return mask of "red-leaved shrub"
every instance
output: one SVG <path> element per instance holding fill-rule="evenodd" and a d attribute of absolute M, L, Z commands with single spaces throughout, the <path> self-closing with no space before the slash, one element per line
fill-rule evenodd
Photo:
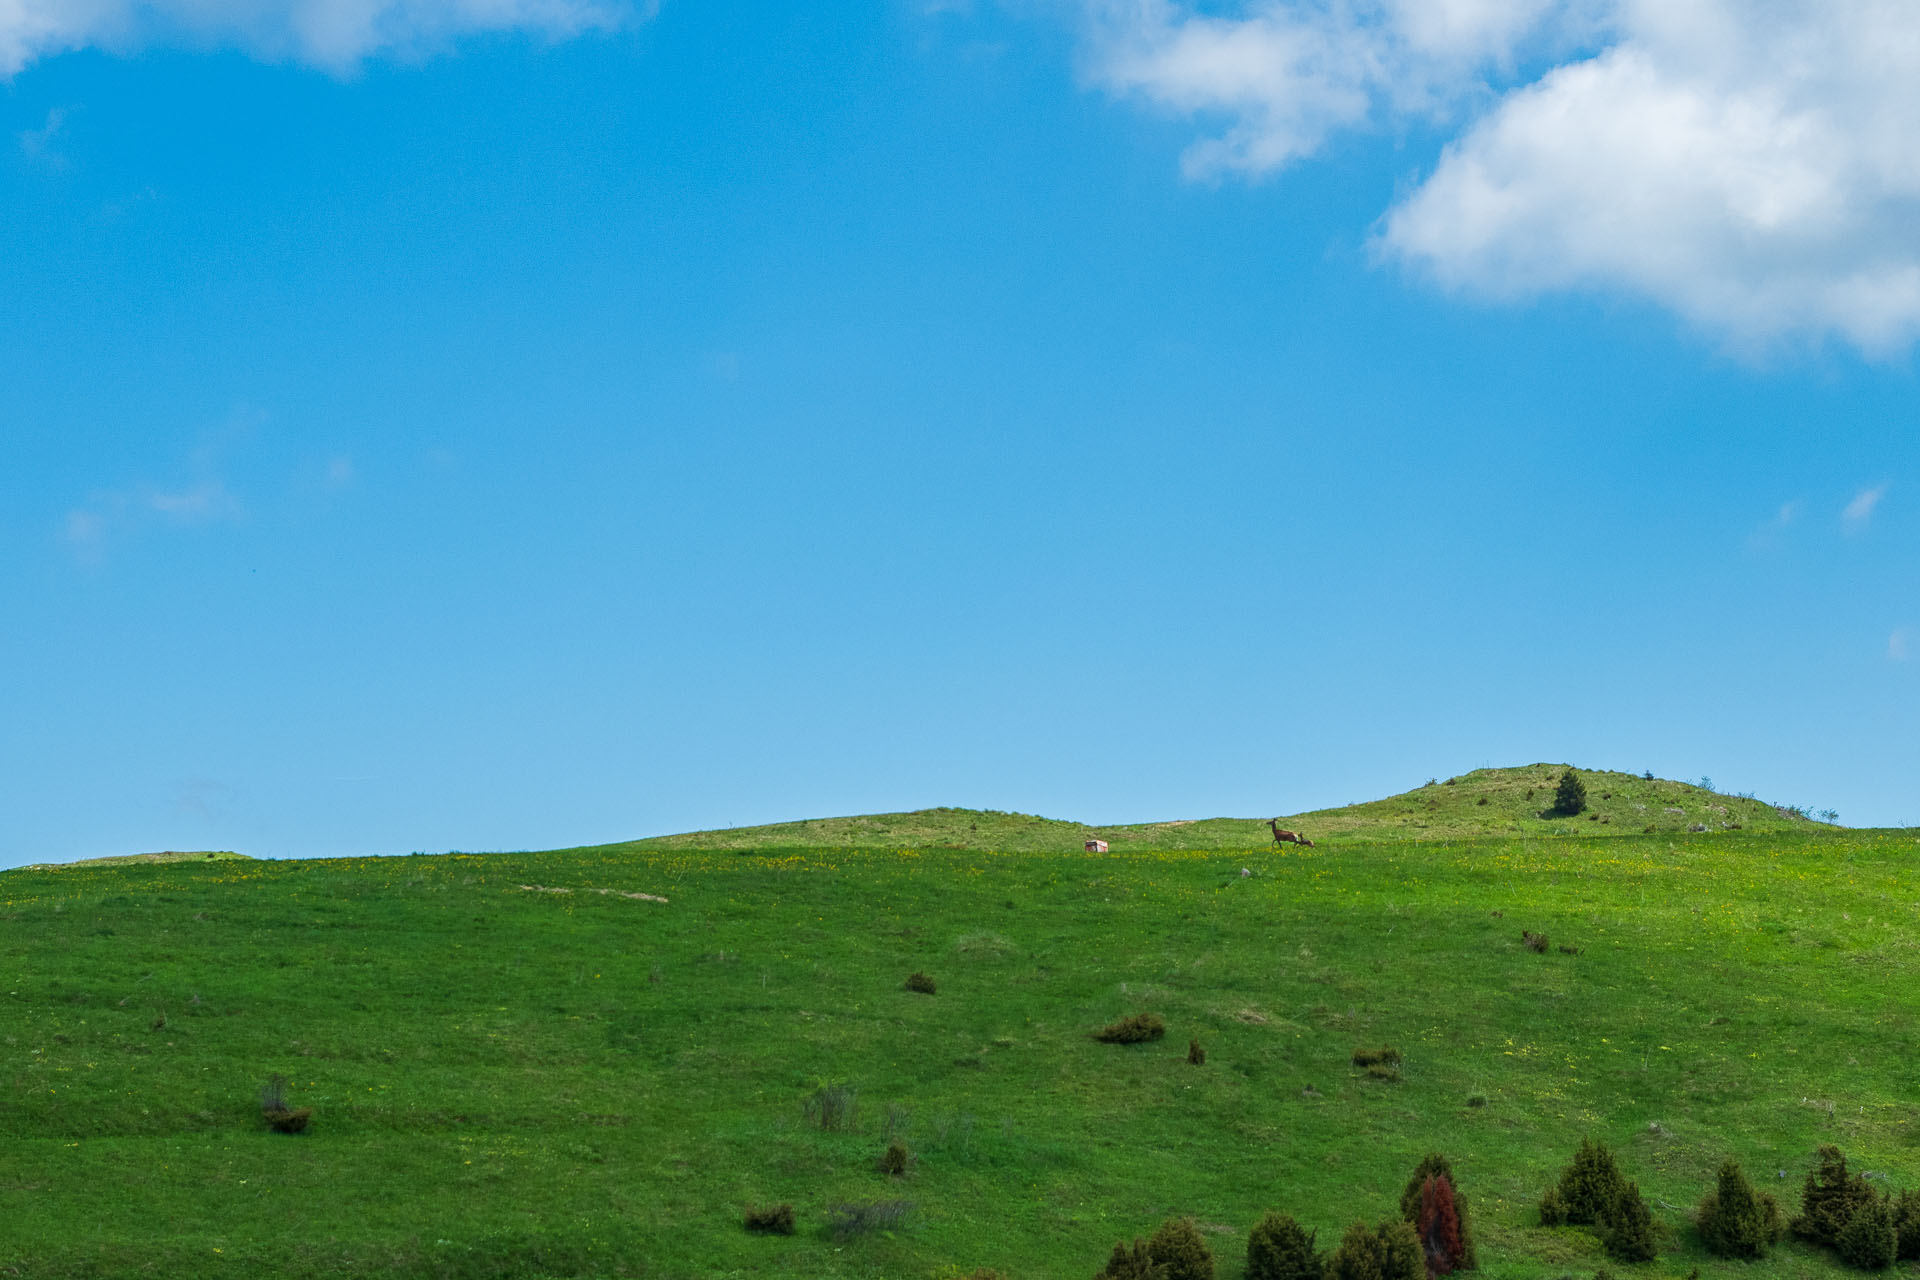
<path fill-rule="evenodd" d="M 1427 1275 L 1430 1279 L 1448 1275 L 1459 1266 L 1463 1256 L 1459 1221 L 1451 1179 L 1442 1174 L 1428 1177 L 1422 1183 L 1417 1227 L 1425 1258 Z"/>

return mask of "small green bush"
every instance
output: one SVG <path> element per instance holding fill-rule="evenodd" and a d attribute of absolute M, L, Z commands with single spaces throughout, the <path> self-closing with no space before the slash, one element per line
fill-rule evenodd
<path fill-rule="evenodd" d="M 1550 1186 L 1539 1203 L 1539 1213 L 1541 1225 L 1547 1227 L 1556 1227 L 1566 1224 L 1566 1207 L 1560 1196 L 1557 1186 Z"/>
<path fill-rule="evenodd" d="M 1245 1280 L 1323 1280 L 1325 1263 L 1315 1247 L 1315 1235 L 1302 1229 L 1291 1215 L 1269 1211 L 1249 1233 Z"/>
<path fill-rule="evenodd" d="M 1573 768 L 1568 767 L 1558 781 L 1553 812 L 1563 816 L 1575 816 L 1587 808 L 1587 796 L 1584 782 Z"/>
<path fill-rule="evenodd" d="M 274 1075 L 261 1091 L 260 1102 L 262 1116 L 273 1130 L 280 1133 L 297 1134 L 305 1131 L 310 1122 L 313 1110 L 309 1107 L 291 1108 L 285 1091 L 289 1082 L 283 1075 Z"/>
<path fill-rule="evenodd" d="M 1472 1233 L 1467 1199 L 1460 1191 L 1449 1161 L 1440 1153 L 1430 1153 L 1421 1160 L 1403 1191 L 1399 1202 L 1403 1220 L 1418 1225 L 1421 1220 L 1427 1180 L 1444 1179 L 1457 1222 L 1459 1249 L 1452 1263 L 1454 1269 L 1476 1269 L 1477 1259 Z"/>
<path fill-rule="evenodd" d="M 1149 1013 L 1131 1015 L 1107 1026 L 1093 1036 L 1096 1040 L 1106 1043 L 1125 1044 L 1159 1040 L 1166 1034 L 1163 1020 L 1157 1015 Z"/>
<path fill-rule="evenodd" d="M 1401 1053 L 1393 1046 L 1382 1046 L 1378 1048 L 1355 1047 L 1351 1056 L 1351 1065 L 1364 1068 L 1378 1065 L 1397 1066 L 1403 1061 Z"/>
<path fill-rule="evenodd" d="M 932 977 L 921 971 L 914 971 L 904 982 L 904 989 L 911 992 L 932 995 L 936 993 L 937 985 Z"/>
<path fill-rule="evenodd" d="M 1529 930 L 1523 930 L 1522 939 L 1528 950 L 1537 953 L 1545 953 L 1549 947 L 1549 940 L 1547 935 Z"/>
<path fill-rule="evenodd" d="M 795 1230 L 795 1217 L 793 1208 L 790 1202 L 766 1206 L 750 1206 L 745 1210 L 743 1226 L 750 1232 L 766 1234 L 793 1235 Z"/>
<path fill-rule="evenodd" d="M 1619 1170 L 1612 1154 L 1605 1146 L 1584 1138 L 1570 1165 L 1564 1170 L 1558 1185 L 1559 1199 L 1565 1211 L 1564 1221 L 1571 1225 L 1601 1225 L 1606 1222 L 1611 1207 L 1628 1185 Z"/>
<path fill-rule="evenodd" d="M 1384 1222 L 1369 1230 L 1364 1222 L 1356 1221 L 1346 1232 L 1340 1245 L 1327 1262 L 1325 1280 L 1424 1280 L 1426 1269 L 1420 1242 L 1413 1224 L 1403 1221 Z"/>
<path fill-rule="evenodd" d="M 1635 1183 L 1628 1182 L 1609 1208 L 1601 1233 L 1602 1242 L 1609 1256 L 1624 1262 L 1643 1262 L 1652 1260 L 1658 1254 L 1658 1239 L 1651 1213 Z"/>
<path fill-rule="evenodd" d="M 1858 1207 L 1877 1197 L 1864 1178 L 1849 1173 L 1845 1156 L 1838 1147 L 1828 1144 L 1818 1148 L 1818 1167 L 1809 1172 L 1803 1185 L 1801 1213 L 1790 1223 L 1793 1234 L 1818 1244 L 1837 1246 L 1840 1235 Z"/>
<path fill-rule="evenodd" d="M 1782 1238 L 1785 1228 L 1779 1204 L 1771 1195 L 1755 1190 L 1735 1160 L 1728 1159 L 1719 1169 L 1716 1189 L 1708 1193 L 1699 1206 L 1698 1227 L 1703 1242 L 1709 1251 L 1723 1257 L 1756 1259 L 1765 1257 L 1770 1247 Z"/>
<path fill-rule="evenodd" d="M 1898 1252 L 1898 1243 L 1893 1216 L 1886 1199 L 1870 1191 L 1868 1196 L 1856 1204 L 1852 1214 L 1839 1234 L 1836 1245 L 1842 1260 L 1856 1269 L 1875 1271 L 1886 1269 L 1894 1262 Z"/>
<path fill-rule="evenodd" d="M 879 1159 L 878 1168 L 881 1173 L 894 1177 L 904 1177 L 913 1164 L 913 1156 L 905 1141 L 895 1138 L 887 1147 Z"/>
<path fill-rule="evenodd" d="M 1191 1064 L 1197 1066 L 1204 1065 L 1206 1058 L 1206 1054 L 1196 1037 L 1195 1039 L 1191 1039 L 1187 1056 L 1187 1061 Z"/>
<path fill-rule="evenodd" d="M 1117 1244 L 1105 1267 L 1092 1280 L 1168 1280 L 1165 1268 L 1154 1262 L 1144 1241 L 1136 1239 L 1130 1249 L 1124 1244 Z"/>
<path fill-rule="evenodd" d="M 1164 1269 L 1166 1280 L 1215 1280 L 1215 1264 L 1211 1250 L 1191 1220 L 1183 1218 L 1167 1220 L 1148 1241 L 1147 1248 L 1150 1261 Z"/>

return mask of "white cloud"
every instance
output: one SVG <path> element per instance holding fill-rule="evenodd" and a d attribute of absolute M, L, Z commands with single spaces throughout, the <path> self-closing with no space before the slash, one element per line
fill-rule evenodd
<path fill-rule="evenodd" d="M 0 0 L 0 76 L 10 76 L 38 58 L 90 46 L 122 51 L 154 42 L 236 46 L 262 58 L 293 61 L 345 71 L 369 55 L 388 53 L 418 56 L 464 36 L 497 31 L 525 31 L 553 40 L 620 26 L 651 16 L 653 0 Z"/>
<path fill-rule="evenodd" d="M 31 159 L 42 161 L 55 167 L 64 167 L 65 159 L 53 149 L 53 144 L 64 128 L 67 112 L 62 108 L 55 107 L 48 111 L 44 125 L 40 128 L 19 131 L 16 136 L 22 152 Z"/>
<path fill-rule="evenodd" d="M 1570 289 L 1644 296 L 1739 347 L 1834 334 L 1874 355 L 1894 354 L 1920 336 L 1920 103 L 1920 9 L 1903 0 L 1254 0 L 1227 17 L 1163 0 L 1088 0 L 1094 80 L 1221 126 L 1187 151 L 1189 175 L 1266 174 L 1317 153 L 1336 132 L 1425 121 L 1454 131 L 1433 169 L 1381 220 L 1376 248 L 1449 287 L 1503 300 Z"/>
<path fill-rule="evenodd" d="M 1879 504 L 1887 493 L 1889 486 L 1883 484 L 1864 489 L 1854 497 L 1842 511 L 1843 522 L 1850 531 L 1858 532 L 1865 529 Z"/>

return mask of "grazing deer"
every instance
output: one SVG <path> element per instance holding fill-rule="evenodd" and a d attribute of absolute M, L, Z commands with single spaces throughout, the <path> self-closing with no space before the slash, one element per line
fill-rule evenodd
<path fill-rule="evenodd" d="M 1302 834 L 1279 828 L 1277 819 L 1270 819 L 1270 827 L 1273 833 L 1273 844 L 1278 845 L 1284 843 L 1294 843 L 1306 847 L 1314 847 L 1313 842 Z"/>

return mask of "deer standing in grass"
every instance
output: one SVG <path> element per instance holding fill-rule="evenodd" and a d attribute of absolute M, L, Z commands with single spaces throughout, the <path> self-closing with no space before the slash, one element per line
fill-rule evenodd
<path fill-rule="evenodd" d="M 1273 835 L 1273 842 L 1276 846 L 1285 843 L 1293 843 L 1306 847 L 1313 847 L 1313 842 L 1302 834 L 1280 828 L 1277 818 L 1270 820 L 1270 825 Z"/>

